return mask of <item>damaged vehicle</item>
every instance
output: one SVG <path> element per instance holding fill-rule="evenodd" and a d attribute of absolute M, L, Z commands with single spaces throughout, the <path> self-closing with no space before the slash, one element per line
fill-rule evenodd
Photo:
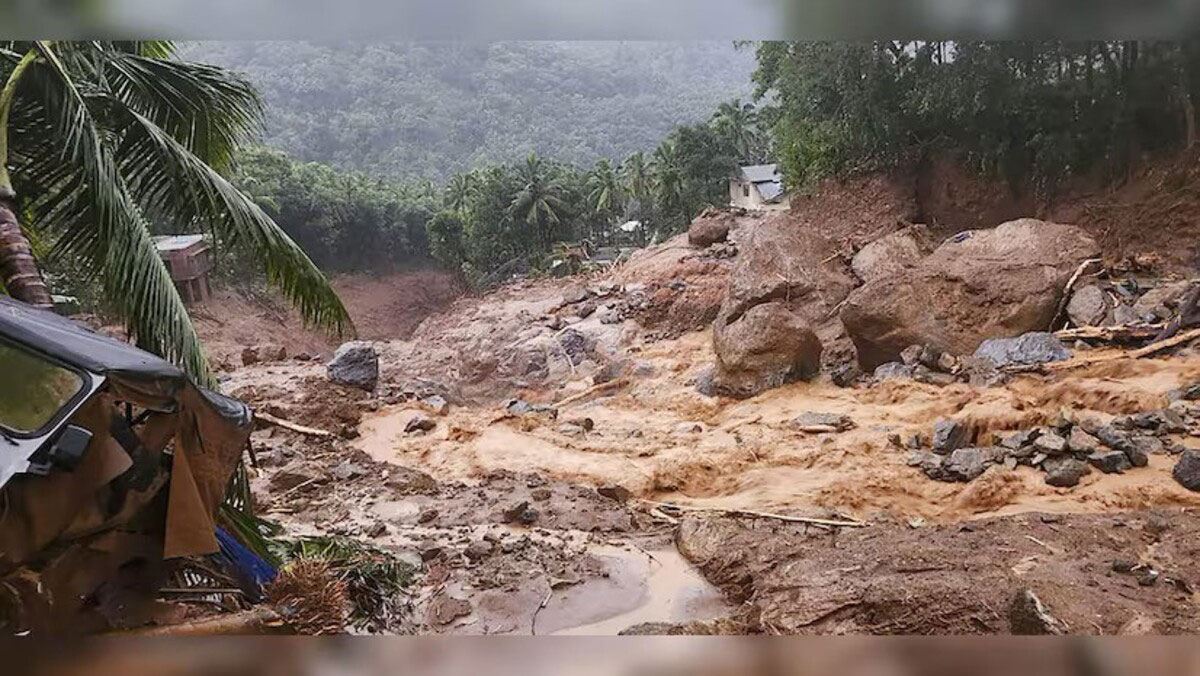
<path fill-rule="evenodd" d="M 136 625 L 151 606 L 163 580 L 166 560 L 215 553 L 219 548 L 214 521 L 254 424 L 250 408 L 237 401 L 198 386 L 179 368 L 154 355 L 95 332 L 71 320 L 0 296 L 0 629 L 6 633 L 87 633 Z"/>

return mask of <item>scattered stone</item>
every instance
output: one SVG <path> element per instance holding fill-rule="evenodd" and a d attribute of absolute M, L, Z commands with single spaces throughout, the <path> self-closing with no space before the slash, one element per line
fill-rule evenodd
<path fill-rule="evenodd" d="M 859 373 L 855 364 L 847 362 L 836 365 L 830 372 L 830 376 L 833 383 L 839 387 L 849 387 L 853 385 Z"/>
<path fill-rule="evenodd" d="M 919 434 L 912 434 L 905 442 L 906 446 L 911 449 L 917 450 L 922 448 L 922 442 L 921 438 Z"/>
<path fill-rule="evenodd" d="M 558 426 L 557 431 L 561 434 L 572 437 L 584 437 L 585 431 L 582 426 L 570 423 L 563 423 Z"/>
<path fill-rule="evenodd" d="M 914 451 L 906 458 L 906 465 L 918 468 L 930 478 L 936 480 L 946 480 L 943 470 L 943 466 L 945 458 L 940 455 L 925 451 Z"/>
<path fill-rule="evenodd" d="M 1140 445 L 1134 442 L 1124 453 L 1133 467 L 1146 467 L 1149 461 L 1145 445 Z M 1142 439 L 1153 439 L 1153 437 L 1136 437 Z"/>
<path fill-rule="evenodd" d="M 329 478 L 318 466 L 312 463 L 301 461 L 295 461 L 277 471 L 269 480 L 269 487 L 274 491 L 290 491 L 303 484 L 322 484 L 328 482 Z"/>
<path fill-rule="evenodd" d="M 260 360 L 257 349 L 254 347 L 247 347 L 242 350 L 241 357 L 242 364 L 245 366 L 249 366 L 258 363 Z"/>
<path fill-rule="evenodd" d="M 466 558 L 472 562 L 477 562 L 491 555 L 494 548 L 493 544 L 483 539 L 474 541 L 467 546 L 463 552 Z"/>
<path fill-rule="evenodd" d="M 1138 564 L 1134 561 L 1123 559 L 1117 559 L 1112 562 L 1111 569 L 1115 572 L 1123 574 L 1130 574 Z"/>
<path fill-rule="evenodd" d="M 361 341 L 352 341 L 343 344 L 337 349 L 332 360 L 327 363 L 327 376 L 332 382 L 371 391 L 377 386 L 379 372 L 377 351 L 370 343 Z"/>
<path fill-rule="evenodd" d="M 949 419 L 942 419 L 935 422 L 933 426 L 932 448 L 935 453 L 946 454 L 965 446 L 970 441 L 970 429 L 964 424 L 958 421 Z"/>
<path fill-rule="evenodd" d="M 433 419 L 419 414 L 410 420 L 405 427 L 405 433 L 412 434 L 418 431 L 427 432 L 433 430 L 437 424 Z"/>
<path fill-rule="evenodd" d="M 524 525 L 532 525 L 537 519 L 538 513 L 532 509 L 526 500 L 504 511 L 502 515 L 504 523 L 518 523 Z"/>
<path fill-rule="evenodd" d="M 1056 635 L 1064 633 L 1063 624 L 1051 615 L 1034 592 L 1026 589 L 1018 592 L 1013 598 L 1010 604 L 1009 611 L 1010 630 L 1013 635 Z"/>
<path fill-rule="evenodd" d="M 1057 337 L 1048 332 L 1030 332 L 1014 338 L 994 338 L 983 341 L 973 356 L 990 361 L 997 369 L 1009 366 L 1040 364 L 1068 360 L 1071 356 L 1069 351 Z"/>
<path fill-rule="evenodd" d="M 427 622 L 432 625 L 446 625 L 457 619 L 470 615 L 473 607 L 469 601 L 461 599 L 453 598 L 443 593 L 436 596 L 429 604 L 427 612 Z"/>
<path fill-rule="evenodd" d="M 1035 467 L 1040 466 L 1049 458 L 1045 453 L 1036 453 L 1030 460 L 1030 465 Z"/>
<path fill-rule="evenodd" d="M 538 404 L 532 404 L 520 399 L 512 399 L 505 402 L 504 408 L 507 414 L 513 416 L 536 415 L 545 417 L 552 420 L 557 420 L 557 409 L 550 406 Z"/>
<path fill-rule="evenodd" d="M 1071 430 L 1067 438 L 1067 446 L 1068 450 L 1074 453 L 1085 454 L 1089 454 L 1100 450 L 1100 441 L 1094 436 L 1088 433 L 1080 426 L 1076 425 Z"/>
<path fill-rule="evenodd" d="M 1122 451 L 1126 451 L 1133 447 L 1128 435 L 1120 430 L 1115 425 L 1106 425 L 1099 428 L 1095 431 L 1095 436 L 1106 446 L 1114 450 Z"/>
<path fill-rule="evenodd" d="M 960 448 L 953 451 L 942 465 L 942 470 L 950 480 L 965 482 L 972 481 L 983 473 L 998 457 L 997 449 L 988 447 L 980 447 L 976 448 Z"/>
<path fill-rule="evenodd" d="M 1183 416 L 1176 410 L 1171 408 L 1166 408 L 1158 412 L 1166 432 L 1174 434 L 1184 433 L 1188 431 L 1188 426 Z"/>
<path fill-rule="evenodd" d="M 1076 486 L 1083 477 L 1090 473 L 1091 469 L 1086 463 L 1071 457 L 1047 458 L 1042 464 L 1046 472 L 1045 483 L 1051 486 L 1067 488 Z"/>
<path fill-rule="evenodd" d="M 1031 445 L 1039 433 L 1039 430 L 1035 429 L 1019 430 L 1003 436 L 999 442 L 1002 447 L 1012 450 L 1017 450 Z"/>
<path fill-rule="evenodd" d="M 1087 459 L 1091 464 L 1104 473 L 1121 473 L 1131 468 L 1131 462 L 1124 451 L 1110 450 L 1108 451 L 1098 451 L 1088 455 Z"/>
<path fill-rule="evenodd" d="M 923 349 L 921 345 L 914 344 L 904 349 L 900 354 L 901 362 L 905 365 L 914 366 L 920 363 L 920 359 Z"/>
<path fill-rule="evenodd" d="M 1116 325 L 1124 325 L 1138 322 L 1140 318 L 1137 312 L 1129 305 L 1123 303 L 1117 305 L 1113 310 L 1113 323 Z"/>
<path fill-rule="evenodd" d="M 704 429 L 702 424 L 698 422 L 683 422 L 676 425 L 673 431 L 678 434 L 697 434 L 703 432 Z"/>
<path fill-rule="evenodd" d="M 431 395 L 422 400 L 425 405 L 428 406 L 433 413 L 438 416 L 443 416 L 447 415 L 450 409 L 450 404 L 445 398 L 439 395 Z"/>
<path fill-rule="evenodd" d="M 839 432 L 847 431 L 857 426 L 850 417 L 840 414 L 815 412 L 810 411 L 801 414 L 790 421 L 790 425 L 794 428 L 823 427 L 830 427 Z"/>
<path fill-rule="evenodd" d="M 388 529 L 386 523 L 377 520 L 370 528 L 365 531 L 366 537 L 375 538 L 381 537 L 386 534 Z"/>
<path fill-rule="evenodd" d="M 366 475 L 366 470 L 360 466 L 347 460 L 342 462 L 332 470 L 332 476 L 336 479 L 343 481 L 349 480 Z"/>
<path fill-rule="evenodd" d="M 915 373 L 915 367 L 901 362 L 888 362 L 877 366 L 873 373 L 873 379 L 877 382 L 881 382 L 894 379 L 912 379 Z"/>
<path fill-rule="evenodd" d="M 568 286 L 563 292 L 562 297 L 562 305 L 569 305 L 582 302 L 589 297 L 589 292 L 587 288 L 581 285 Z"/>
<path fill-rule="evenodd" d="M 593 384 L 597 385 L 609 382 L 618 379 L 630 371 L 632 365 L 632 361 L 627 359 L 620 359 L 607 363 L 593 375 Z"/>
<path fill-rule="evenodd" d="M 442 557 L 444 551 L 442 547 L 435 544 L 430 544 L 421 549 L 420 554 L 421 560 L 424 562 L 432 561 Z"/>
<path fill-rule="evenodd" d="M 1076 326 L 1098 326 L 1104 323 L 1110 309 L 1107 295 L 1097 285 L 1088 285 L 1077 290 L 1072 296 L 1066 308 L 1067 315 Z"/>
<path fill-rule="evenodd" d="M 589 300 L 578 305 L 574 310 L 576 315 L 581 319 L 585 319 L 595 313 L 598 307 L 596 302 Z"/>
<path fill-rule="evenodd" d="M 1180 456 L 1172 472 L 1173 478 L 1181 485 L 1189 490 L 1200 492 L 1200 451 L 1188 449 L 1184 451 Z"/>
<path fill-rule="evenodd" d="M 707 209 L 690 224 L 687 234 L 689 245 L 699 248 L 706 248 L 716 243 L 725 241 L 731 228 L 735 221 L 733 214 L 727 211 L 719 211 L 711 209 Z"/>
<path fill-rule="evenodd" d="M 424 524 L 429 523 L 437 519 L 439 515 L 438 509 L 426 509 L 421 511 L 417 520 L 418 524 Z"/>
<path fill-rule="evenodd" d="M 551 497 L 552 491 L 548 488 L 542 487 L 533 489 L 530 492 L 531 498 L 537 501 L 543 501 L 547 500 Z"/>
<path fill-rule="evenodd" d="M 712 397 L 718 394 L 715 384 L 714 378 L 716 367 L 711 365 L 704 368 L 696 378 L 695 385 L 696 391 L 702 395 Z"/>
<path fill-rule="evenodd" d="M 1049 455 L 1063 454 L 1067 449 L 1067 439 L 1054 432 L 1044 432 L 1037 437 L 1034 441 L 1034 447 L 1039 451 Z"/>
<path fill-rule="evenodd" d="M 1180 401 L 1178 400 L 1189 401 L 1200 400 L 1200 384 L 1194 384 L 1182 388 L 1169 391 L 1167 395 L 1169 401 Z"/>
<path fill-rule="evenodd" d="M 605 485 L 597 488 L 597 493 L 602 496 L 621 503 L 627 502 L 632 496 L 632 492 L 623 486 L 617 485 Z"/>

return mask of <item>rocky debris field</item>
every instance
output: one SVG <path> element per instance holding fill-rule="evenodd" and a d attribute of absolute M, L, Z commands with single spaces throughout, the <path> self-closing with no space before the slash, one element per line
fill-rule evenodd
<path fill-rule="evenodd" d="M 285 424 L 260 420 L 252 485 L 259 508 L 293 535 L 338 534 L 381 546 L 419 571 L 391 631 L 431 633 L 1190 633 L 1199 622 L 1191 579 L 1200 495 L 1200 362 L 1187 340 L 1190 285 L 1149 267 L 1094 260 L 1102 253 L 1082 228 L 1025 219 L 938 240 L 899 202 L 882 201 L 861 217 L 819 228 L 803 203 L 791 213 L 704 212 L 684 235 L 642 250 L 607 271 L 563 279 L 514 281 L 482 296 L 466 296 L 425 320 L 408 339 L 350 343 L 321 360 L 254 345 L 254 357 L 225 376 L 225 389 Z M 1161 335 L 1183 340 L 1143 354 L 1138 348 Z M 1084 307 L 1098 288 L 1105 311 Z"/>

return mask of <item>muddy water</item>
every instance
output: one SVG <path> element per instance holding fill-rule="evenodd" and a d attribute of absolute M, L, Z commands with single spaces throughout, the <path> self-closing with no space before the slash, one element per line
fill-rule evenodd
<path fill-rule="evenodd" d="M 538 617 L 538 634 L 581 635 L 613 635 L 634 625 L 647 622 L 680 622 L 712 619 L 729 614 L 732 610 L 719 591 L 709 583 L 672 547 L 650 551 L 601 545 L 592 550 L 609 566 L 609 579 L 584 583 L 553 595 Z"/>
<path fill-rule="evenodd" d="M 643 497 L 697 506 L 819 514 L 838 513 L 867 518 L 881 510 L 898 516 L 950 521 L 1029 511 L 1086 512 L 1165 507 L 1200 507 L 1200 495 L 1186 491 L 1169 477 L 1174 458 L 1153 457 L 1150 466 L 1119 475 L 1090 474 L 1075 490 L 1049 488 L 1038 470 L 995 468 L 969 485 L 932 482 L 904 463 L 908 451 L 890 445 L 888 436 L 927 435 L 938 418 L 965 419 L 982 431 L 982 441 L 997 432 L 1044 424 L 1059 413 L 1102 418 L 1163 407 L 1167 390 L 1200 377 L 1200 359 L 1183 357 L 1098 364 L 1047 379 L 1025 376 L 1004 387 L 976 388 L 960 385 L 939 388 L 912 382 L 890 382 L 868 388 L 838 388 L 826 382 L 785 386 L 744 402 L 722 402 L 697 395 L 687 382 L 711 356 L 701 333 L 651 347 L 638 357 L 655 364 L 656 377 L 636 381 L 616 395 L 564 408 L 561 419 L 590 417 L 596 430 L 580 438 L 561 433 L 558 422 L 500 420 L 497 409 L 456 408 L 429 435 L 405 435 L 402 428 L 417 411 L 405 408 L 387 409 L 363 421 L 359 446 L 379 460 L 410 466 L 444 479 L 467 480 L 497 470 L 536 472 L 561 480 L 593 485 L 618 483 Z M 792 429 L 787 421 L 804 410 L 846 414 L 855 420 L 858 428 L 842 434 L 805 435 Z M 684 422 L 699 422 L 703 431 L 695 434 L 677 429 Z"/>

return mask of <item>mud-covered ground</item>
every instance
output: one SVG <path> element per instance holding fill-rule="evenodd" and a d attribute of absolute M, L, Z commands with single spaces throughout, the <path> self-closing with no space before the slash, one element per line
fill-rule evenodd
<path fill-rule="evenodd" d="M 974 429 L 978 445 L 995 443 L 1004 433 L 1073 420 L 1108 421 L 1168 406 L 1167 392 L 1200 381 L 1200 357 L 1187 348 L 1144 359 L 1124 359 L 1116 349 L 1076 347 L 1074 361 L 1113 355 L 1111 361 L 1016 377 L 1001 385 L 927 384 L 908 379 L 840 387 L 826 374 L 742 400 L 705 396 L 695 387 L 714 360 L 708 324 L 720 303 L 736 248 L 736 230 L 730 244 L 698 251 L 680 237 L 641 252 L 606 275 L 510 284 L 482 297 L 465 297 L 427 318 L 408 339 L 379 342 L 381 381 L 373 393 L 330 384 L 322 362 L 292 359 L 238 368 L 226 377 L 225 390 L 278 417 L 335 434 L 328 440 L 267 425 L 254 435 L 260 464 L 252 484 L 261 508 L 293 534 L 336 533 L 370 540 L 406 559 L 421 570 L 399 631 L 430 633 L 1002 633 L 1029 629 L 1078 633 L 1180 633 L 1200 630 L 1195 594 L 1199 497 L 1171 478 L 1175 454 L 1152 453 L 1146 466 L 1111 474 L 1092 471 L 1073 488 L 1056 488 L 1033 466 L 997 464 L 969 483 L 933 481 L 908 461 L 913 436 L 928 446 L 934 422 L 951 417 Z M 803 430 L 791 421 L 806 412 L 846 415 L 854 425 L 842 431 Z M 1162 438 L 1176 450 L 1200 445 L 1186 430 Z M 796 516 L 853 522 L 856 528 L 793 523 Z M 1013 600 L 1030 598 L 1042 606 L 1033 616 Z M 512 397 L 549 409 L 510 407 Z"/>

